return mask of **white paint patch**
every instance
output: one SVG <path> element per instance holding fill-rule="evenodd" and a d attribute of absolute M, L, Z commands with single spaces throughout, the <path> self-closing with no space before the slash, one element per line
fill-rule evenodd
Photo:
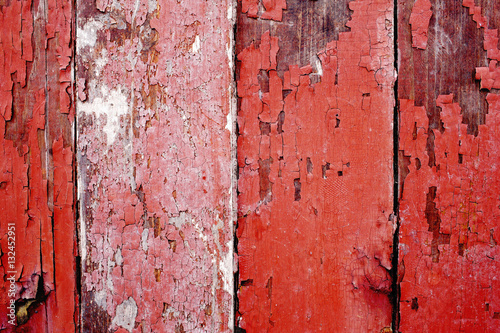
<path fill-rule="evenodd" d="M 100 53 L 100 57 L 95 60 L 95 77 L 99 77 L 106 64 L 108 63 L 108 58 L 109 60 L 107 49 L 103 48 Z"/>
<path fill-rule="evenodd" d="M 323 73 L 322 64 L 320 59 L 317 55 L 313 55 L 312 57 L 311 55 L 311 64 L 314 70 L 314 72 L 321 76 L 323 75 Z"/>
<path fill-rule="evenodd" d="M 135 7 L 134 6 L 134 11 L 133 13 L 131 22 L 134 22 L 141 2 L 140 0 L 136 0 Z"/>
<path fill-rule="evenodd" d="M 153 13 L 156 9 L 157 11 L 158 5 L 156 0 L 155 0 L 148 0 L 148 11 L 149 13 Z"/>
<path fill-rule="evenodd" d="M 232 133 L 233 129 L 233 117 L 232 112 L 228 112 L 227 116 L 226 117 L 227 122 L 225 128 L 227 130 Z M 232 90 L 230 89 L 229 89 L 230 91 Z"/>
<path fill-rule="evenodd" d="M 117 266 L 121 266 L 123 263 L 123 257 L 121 251 L 121 250 L 122 249 L 118 248 L 115 254 L 115 259 Z"/>
<path fill-rule="evenodd" d="M 110 146 L 113 144 L 120 129 L 120 117 L 127 114 L 129 108 L 126 94 L 122 93 L 119 87 L 113 88 L 110 92 L 105 85 L 101 85 L 101 97 L 95 97 L 92 102 L 83 102 L 78 104 L 78 111 L 89 114 L 93 114 L 99 119 L 102 115 L 106 120 L 106 124 L 101 127 L 106 135 L 107 139 L 107 145 Z"/>
<path fill-rule="evenodd" d="M 231 82 L 228 87 L 229 97 L 230 95 L 229 108 L 227 118 L 227 122 L 225 128 L 233 135 L 234 130 L 235 126 L 234 125 L 235 117 L 234 117 L 236 105 L 234 101 L 236 100 L 235 95 L 235 91 L 233 83 Z M 234 62 L 234 57 L 233 53 L 234 51 L 232 37 L 230 42 L 226 44 L 226 53 L 228 60 L 229 69 L 233 74 Z"/>
<path fill-rule="evenodd" d="M 120 0 L 113 0 L 112 5 L 111 3 L 111 8 L 117 11 L 118 11 L 122 10 L 122 6 L 120 2 Z"/>
<path fill-rule="evenodd" d="M 97 41 L 97 30 L 103 27 L 101 23 L 92 19 L 87 21 L 83 28 L 77 30 L 76 43 L 77 41 L 77 52 L 80 52 L 83 48 L 88 47 L 93 48 Z"/>
<path fill-rule="evenodd" d="M 83 205 L 79 205 L 79 222 L 80 226 L 79 231 L 80 233 L 79 238 L 80 236 L 79 248 L 82 266 L 86 262 L 87 250 L 86 243 L 87 245 L 86 232 L 86 228 L 87 228 Z M 85 183 L 82 176 L 87 170 L 83 170 L 82 164 L 78 163 L 78 169 L 77 175 L 78 173 L 77 192 L 78 200 L 81 204 L 85 196 L 85 187 L 81 185 Z M 78 141 L 79 131 L 76 131 L 77 139 L 77 143 Z M 80 154 L 78 154 L 78 159 L 80 158 Z M 77 100 L 78 104 L 80 102 Z"/>
<path fill-rule="evenodd" d="M 222 272 L 223 288 L 225 291 L 232 295 L 234 291 L 233 288 L 233 281 L 234 277 L 233 272 L 233 266 L 234 260 L 233 255 L 233 251 L 227 251 L 226 255 L 222 259 L 220 263 L 220 271 Z M 233 248 L 233 244 L 232 240 L 226 244 L 227 248 L 231 249 Z"/>
<path fill-rule="evenodd" d="M 174 225 L 178 229 L 180 229 L 185 223 L 192 222 L 192 216 L 188 213 L 183 211 L 181 212 L 180 212 L 179 216 L 175 217 L 170 217 L 169 220 L 169 224 Z"/>
<path fill-rule="evenodd" d="M 148 242 L 149 228 L 148 230 L 147 228 L 143 230 L 141 240 L 141 245 L 144 252 L 147 252 L 148 250 Z"/>
<path fill-rule="evenodd" d="M 116 307 L 116 315 L 112 321 L 112 325 L 120 326 L 126 329 L 130 332 L 133 330 L 138 310 L 135 300 L 131 297 L 130 297 L 122 303 Z"/>
<path fill-rule="evenodd" d="M 108 259 L 107 275 L 105 276 L 107 277 L 106 282 L 106 290 L 110 291 L 112 294 L 114 290 L 113 278 L 112 280 L 113 274 L 112 275 L 113 269 L 116 265 L 117 264 L 113 261 Z"/>
<path fill-rule="evenodd" d="M 99 306 L 104 310 L 108 309 L 107 308 L 107 304 L 106 300 L 107 294 L 106 290 L 101 290 L 99 291 L 94 293 L 94 300 L 98 306 Z"/>
<path fill-rule="evenodd" d="M 226 54 L 228 58 L 228 64 L 231 71 L 231 73 L 234 67 L 234 57 L 233 53 L 234 51 L 232 39 L 231 40 L 230 42 L 226 44 Z"/>
<path fill-rule="evenodd" d="M 227 1 L 227 8 L 228 6 L 227 13 L 227 19 L 231 22 L 229 22 L 231 25 L 232 27 L 235 23 L 236 13 L 236 1 Z"/>
<path fill-rule="evenodd" d="M 194 227 L 198 233 L 199 237 L 202 239 L 205 244 L 207 244 L 208 238 L 204 233 L 202 228 L 197 223 L 193 225 L 195 226 Z M 212 262 L 214 262 L 214 258 L 212 258 Z"/>
<path fill-rule="evenodd" d="M 196 35 L 195 40 L 192 45 L 191 48 L 191 52 L 194 53 L 198 53 L 201 47 L 201 41 L 199 35 Z"/>

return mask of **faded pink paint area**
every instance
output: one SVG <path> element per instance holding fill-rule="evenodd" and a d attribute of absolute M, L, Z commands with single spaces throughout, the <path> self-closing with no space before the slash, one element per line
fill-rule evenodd
<path fill-rule="evenodd" d="M 78 138 L 81 190 L 84 265 L 82 290 L 84 303 L 82 311 L 83 327 L 102 331 L 161 332 L 230 332 L 232 327 L 233 254 L 232 235 L 233 217 L 232 154 L 231 133 L 233 129 L 230 117 L 232 71 L 229 56 L 232 51 L 232 35 L 231 2 L 181 1 L 162 1 L 156 2 L 144 1 L 124 1 L 118 9 L 110 2 L 99 1 L 97 9 L 82 3 L 77 35 L 82 42 L 78 61 L 79 101 L 77 108 L 80 126 Z M 110 20 L 117 24 L 106 25 Z"/>
<path fill-rule="evenodd" d="M 429 0 L 416 0 L 412 9 L 409 22 L 411 26 L 412 40 L 412 46 L 421 49 L 425 49 L 427 46 L 427 36 L 430 18 L 432 17 L 431 4 Z"/>
<path fill-rule="evenodd" d="M 261 39 L 237 54 L 241 64 L 237 89 L 240 100 L 238 114 L 239 135 L 238 140 L 239 193 L 238 206 L 239 304 L 238 325 L 248 332 L 295 332 L 298 327 L 305 332 L 377 332 L 390 330 L 392 309 L 388 296 L 391 290 L 390 270 L 394 227 L 393 210 L 393 149 L 392 128 L 393 114 L 394 54 L 392 37 L 393 3 L 389 1 L 355 1 L 350 3 L 353 13 L 348 25 L 352 31 L 340 33 L 339 41 L 332 41 L 318 54 L 321 64 L 322 76 L 310 65 L 301 67 L 290 63 L 282 79 L 277 72 L 278 37 L 269 32 L 263 33 Z M 259 83 L 259 75 L 264 70 L 269 78 L 268 85 Z"/>

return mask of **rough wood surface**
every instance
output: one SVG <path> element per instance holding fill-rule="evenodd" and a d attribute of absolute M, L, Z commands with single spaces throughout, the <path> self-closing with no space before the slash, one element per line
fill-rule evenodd
<path fill-rule="evenodd" d="M 0 271 L 1 276 L 0 301 L 1 305 L 0 330 L 8 332 L 31 332 L 58 331 L 71 332 L 76 330 L 75 244 L 73 159 L 74 143 L 73 135 L 74 113 L 72 74 L 73 45 L 72 30 L 72 3 L 68 1 L 0 1 L 0 24 L 1 30 L 0 57 L 1 61 L 0 84 L 0 179 L 1 262 Z M 16 308 L 14 317 L 7 306 L 11 301 L 15 301 Z M 9 295 L 12 280 L 15 284 L 15 296 Z M 15 239 L 15 249 L 11 246 Z"/>
<path fill-rule="evenodd" d="M 400 59 L 398 94 L 400 106 L 400 162 L 401 194 L 400 207 L 401 227 L 399 249 L 399 277 L 401 289 L 400 332 L 497 332 L 500 325 L 499 247 L 500 189 L 498 182 L 500 163 L 500 107 L 497 82 L 500 78 L 497 63 L 500 58 L 498 47 L 499 1 L 458 1 L 398 1 L 398 24 Z M 431 15 L 429 19 L 418 19 L 424 5 L 430 7 Z"/>
<path fill-rule="evenodd" d="M 393 2 L 384 0 L 368 1 L 287 1 L 283 14 L 264 17 L 269 8 L 284 8 L 281 1 L 241 1 L 237 35 L 237 63 L 238 118 L 239 216 L 237 234 L 238 242 L 239 272 L 237 325 L 248 332 L 291 332 L 299 330 L 303 332 L 377 332 L 390 330 L 392 309 L 388 296 L 391 290 L 390 270 L 394 228 L 393 209 L 393 136 L 392 129 L 394 98 Z M 259 7 L 252 9 L 250 2 Z"/>
<path fill-rule="evenodd" d="M 117 2 L 102 0 L 91 2 L 78 0 L 77 45 L 79 198 L 81 207 L 80 221 L 82 266 L 82 327 L 84 331 L 103 332 L 228 332 L 232 330 L 233 286 L 233 172 L 232 161 L 235 157 L 232 146 L 233 118 L 230 113 L 232 100 L 232 22 L 234 15 L 231 1 L 150 1 L 146 0 Z"/>
<path fill-rule="evenodd" d="M 236 1 L 172 0 L 77 1 L 55 0 L 0 0 L 0 276 L 0 330 L 7 332 L 298 332 L 497 332 L 500 325 L 499 277 L 500 165 L 500 2 L 492 0 L 396 0 L 396 31 L 393 0 L 240 0 Z M 394 109 L 396 97 L 399 113 L 398 170 L 394 170 Z M 399 249 L 392 249 L 397 224 L 394 174 L 399 177 Z M 396 250 L 399 262 L 397 277 L 393 275 Z M 396 88 L 394 64 L 396 54 L 399 74 Z M 232 257 L 235 240 L 239 257 Z M 235 43 L 232 24 L 237 19 Z M 393 50 L 396 32 L 398 51 Z"/>

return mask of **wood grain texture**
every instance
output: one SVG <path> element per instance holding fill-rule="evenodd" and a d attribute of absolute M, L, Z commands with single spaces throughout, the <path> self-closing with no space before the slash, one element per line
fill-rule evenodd
<path fill-rule="evenodd" d="M 339 33 L 351 30 L 346 24 L 352 14 L 348 4 L 352 0 L 332 1 L 313 1 L 291 0 L 286 1 L 286 10 L 281 10 L 281 19 L 277 20 L 269 18 L 265 19 L 261 17 L 266 10 L 265 2 L 256 0 L 256 15 L 249 15 L 250 9 L 246 10 L 246 3 L 255 1 L 238 1 L 238 18 L 236 34 L 236 53 L 238 54 L 252 43 L 259 44 L 261 35 L 267 31 L 283 40 L 280 44 L 280 51 L 277 55 L 277 72 L 281 78 L 284 72 L 288 70 L 288 65 L 293 64 L 302 67 L 310 64 L 317 59 L 317 53 L 324 49 L 329 41 L 338 40 Z M 283 1 L 277 0 L 266 2 L 279 3 Z"/>
<path fill-rule="evenodd" d="M 500 205 L 498 178 L 500 164 L 499 137 L 499 96 L 495 84 L 497 79 L 498 43 L 499 5 L 497 1 L 431 1 L 431 16 L 427 34 L 427 47 L 412 48 L 409 19 L 413 4 L 398 1 L 400 63 L 399 76 L 400 125 L 401 187 L 400 209 L 401 227 L 399 248 L 401 297 L 400 332 L 497 332 L 500 322 L 498 245 Z"/>
<path fill-rule="evenodd" d="M 78 1 L 78 22 L 77 41 L 79 198 L 81 202 L 82 312 L 83 331 L 102 332 L 226 332 L 232 331 L 233 285 L 233 182 L 232 178 L 234 153 L 232 144 L 233 122 L 231 114 L 232 92 L 232 30 L 233 10 L 231 1 L 146 1 L 91 1 Z"/>
<path fill-rule="evenodd" d="M 0 6 L 0 23 L 1 31 L 0 58 L 2 62 L 0 84 L 0 180 L 1 262 L 0 271 L 1 278 L 0 298 L 1 308 L 0 329 L 7 332 L 70 332 L 76 330 L 76 281 L 74 205 L 74 187 L 73 170 L 74 148 L 73 132 L 74 116 L 72 69 L 73 50 L 72 21 L 72 3 L 67 1 L 1 1 Z M 6 306 L 15 300 L 15 317 Z M 8 292 L 12 281 L 15 285 L 15 296 L 11 297 Z M 15 250 L 11 245 L 13 240 L 8 231 L 15 231 Z M 8 228 L 15 225 L 15 230 Z"/>
<path fill-rule="evenodd" d="M 7 332 L 314 332 L 390 332 L 396 329 L 401 332 L 497 332 L 500 325 L 499 277 L 500 165 L 500 2 L 491 0 L 396 0 L 398 80 L 395 96 L 394 1 L 384 0 L 242 0 L 238 1 L 168 0 L 83 1 L 49 0 L 0 0 L 0 276 L 0 330 Z M 399 249 L 392 249 L 397 216 L 394 211 L 393 128 L 395 97 L 399 109 Z M 393 256 L 398 251 L 398 281 L 393 281 Z M 399 315 L 393 300 L 395 283 L 400 294 Z M 237 84 L 237 131 L 235 121 L 235 80 Z M 237 259 L 239 268 L 234 282 L 233 269 Z M 235 240 L 239 257 L 232 257 Z M 236 215 L 236 181 L 238 186 L 238 210 Z M 12 246 L 12 233 L 15 229 L 15 250 Z M 236 239 L 232 230 L 237 217 Z M 234 19 L 238 22 L 233 42 Z"/>
<path fill-rule="evenodd" d="M 272 331 L 277 332 L 371 332 L 390 331 L 392 309 L 388 296 L 391 290 L 390 270 L 394 227 L 393 210 L 393 136 L 392 129 L 394 98 L 393 2 L 383 0 L 369 1 L 362 0 L 349 2 L 303 1 L 288 1 L 281 21 L 262 21 L 262 17 L 248 20 L 247 13 L 239 16 L 237 39 L 238 78 L 237 87 L 239 100 L 238 117 L 239 216 L 237 233 L 239 262 L 238 309 L 237 325 L 248 332 Z"/>

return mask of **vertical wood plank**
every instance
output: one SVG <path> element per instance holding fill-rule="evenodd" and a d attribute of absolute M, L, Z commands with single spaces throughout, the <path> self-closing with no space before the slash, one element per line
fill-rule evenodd
<path fill-rule="evenodd" d="M 442 331 L 492 332 L 497 330 L 500 322 L 498 245 L 499 233 L 499 193 L 498 178 L 500 163 L 499 136 L 498 71 L 496 64 L 499 58 L 498 44 L 499 6 L 498 1 L 421 1 L 398 1 L 398 45 L 400 49 L 400 59 L 398 95 L 400 106 L 400 173 L 401 183 L 400 206 L 401 228 L 399 248 L 401 298 L 400 309 L 400 332 Z"/>
<path fill-rule="evenodd" d="M 384 0 L 368 1 L 256 1 L 244 0 L 239 2 L 237 40 L 238 135 L 239 192 L 237 229 L 239 264 L 238 305 L 237 322 L 239 327 L 249 332 L 273 331 L 278 332 L 373 332 L 390 331 L 392 308 L 388 296 L 391 291 L 391 258 L 395 223 L 393 211 L 393 134 L 392 130 L 394 98 L 393 2 Z"/>
<path fill-rule="evenodd" d="M 0 22 L 1 30 L 0 57 L 2 62 L 0 85 L 0 112 L 2 116 L 0 120 L 0 181 L 1 265 L 2 285 L 0 291 L 1 309 L 0 328 L 6 331 L 40 332 L 49 331 L 71 332 L 76 330 L 76 283 L 74 204 L 74 184 L 73 173 L 74 141 L 73 136 L 74 114 L 72 68 L 73 50 L 72 22 L 73 14 L 72 3 L 68 1 L 24 1 L 0 1 Z M 15 283 L 15 294 L 8 294 Z M 15 310 L 9 307 L 14 300 Z"/>
<path fill-rule="evenodd" d="M 233 168 L 231 162 L 235 154 L 232 143 L 233 123 L 231 111 L 232 95 L 232 37 L 234 10 L 231 1 L 202 1 L 144 0 L 115 2 L 103 0 L 92 2 L 78 0 L 77 41 L 79 199 L 81 203 L 80 223 L 82 266 L 82 327 L 84 331 L 105 332 L 117 330 L 121 332 L 228 332 L 232 330 L 233 286 Z"/>

